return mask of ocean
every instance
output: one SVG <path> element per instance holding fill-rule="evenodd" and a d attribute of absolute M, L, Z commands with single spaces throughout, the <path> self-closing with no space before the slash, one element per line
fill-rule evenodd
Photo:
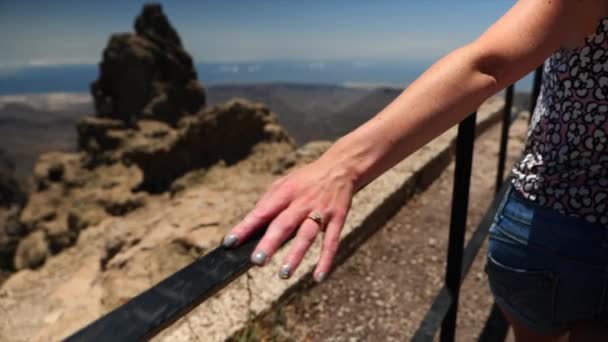
<path fill-rule="evenodd" d="M 357 61 L 276 61 L 223 63 L 196 63 L 199 79 L 206 85 L 273 83 L 295 83 L 340 85 L 352 87 L 374 87 L 378 86 L 402 88 L 413 82 L 434 60 L 413 60 L 411 61 L 383 61 L 379 62 Z M 0 95 L 63 92 L 88 92 L 90 83 L 96 79 L 98 74 L 98 66 L 94 64 L 77 65 L 34 66 L 16 69 L 0 68 Z M 518 83 L 518 91 L 528 91 L 531 86 L 531 77 L 527 77 Z"/>

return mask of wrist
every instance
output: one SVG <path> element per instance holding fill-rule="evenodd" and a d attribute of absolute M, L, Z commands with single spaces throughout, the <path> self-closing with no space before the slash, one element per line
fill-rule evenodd
<path fill-rule="evenodd" d="M 333 175 L 348 179 L 353 187 L 354 193 L 362 188 L 374 178 L 369 179 L 370 172 L 374 162 L 375 153 L 369 145 L 357 142 L 352 133 L 339 139 L 320 157 L 320 161 L 324 162 L 329 164 L 332 171 Z"/>

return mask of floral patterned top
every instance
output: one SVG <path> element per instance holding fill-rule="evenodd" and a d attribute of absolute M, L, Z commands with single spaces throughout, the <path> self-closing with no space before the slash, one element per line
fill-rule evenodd
<path fill-rule="evenodd" d="M 545 63 L 541 89 L 536 108 L 532 118 L 523 155 L 513 170 L 513 185 L 523 196 L 543 206 L 552 208 L 562 213 L 582 218 L 588 221 L 608 226 L 608 38 L 608 18 L 604 18 L 600 23 L 595 33 L 587 37 L 584 46 L 574 49 L 562 49 L 554 53 Z"/>

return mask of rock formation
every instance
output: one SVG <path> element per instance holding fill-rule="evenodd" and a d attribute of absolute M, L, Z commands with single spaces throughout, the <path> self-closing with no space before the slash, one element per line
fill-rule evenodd
<path fill-rule="evenodd" d="M 19 244 L 15 252 L 14 265 L 16 269 L 39 267 L 48 255 L 57 253 L 74 244 L 81 230 L 100 221 L 107 216 L 118 216 L 144 205 L 147 195 L 143 193 L 136 193 L 132 191 L 142 179 L 141 171 L 134 166 L 128 166 L 121 163 L 104 164 L 94 168 L 89 168 L 85 165 L 87 158 L 85 153 L 52 152 L 41 156 L 34 170 L 34 178 L 35 188 L 20 215 L 20 221 L 28 235 Z M 31 251 L 34 247 L 38 251 Z"/>
<path fill-rule="evenodd" d="M 129 127 L 116 120 L 92 117 L 83 119 L 78 126 L 80 148 L 87 153 L 89 165 L 96 165 L 120 161 L 137 166 L 142 172 L 143 179 L 137 189 L 155 193 L 166 191 L 172 182 L 190 170 L 208 167 L 221 160 L 230 165 L 248 155 L 252 147 L 259 142 L 270 141 L 291 143 L 291 139 L 277 123 L 277 116 L 264 105 L 238 99 L 200 111 L 195 115 L 186 116 L 177 122 L 176 127 L 172 127 L 164 122 L 152 120 L 139 120 L 135 127 Z"/>
<path fill-rule="evenodd" d="M 229 166 L 247 157 L 255 146 L 261 143 L 274 143 L 293 148 L 293 141 L 277 123 L 276 115 L 270 112 L 265 106 L 243 100 L 234 100 L 225 104 L 212 107 L 181 119 L 173 127 L 161 121 L 151 120 L 139 120 L 133 128 L 116 119 L 92 117 L 85 118 L 78 125 L 80 153 L 52 152 L 41 156 L 34 171 L 35 190 L 21 213 L 20 221 L 29 235 L 21 241 L 16 251 L 14 263 L 17 269 L 37 267 L 43 262 L 46 256 L 56 253 L 74 244 L 81 231 L 87 227 L 98 223 L 108 216 L 122 216 L 146 204 L 153 194 L 161 194 L 169 190 L 180 192 L 180 185 L 172 185 L 174 181 L 192 171 L 200 173 L 219 162 Z"/>
<path fill-rule="evenodd" d="M 277 116 L 263 105 L 242 100 L 234 100 L 205 109 L 205 92 L 197 80 L 191 57 L 183 49 L 180 38 L 163 13 L 160 5 L 146 5 L 135 21 L 136 33 L 113 35 L 103 55 L 99 78 L 91 87 L 97 110 L 96 116 L 86 117 L 77 124 L 79 153 L 53 152 L 42 155 L 35 167 L 33 179 L 34 188 L 23 210 L 10 212 L 12 220 L 19 218 L 16 226 L 7 225 L 0 233 L 0 252 L 13 268 L 19 269 L 40 267 L 50 255 L 56 254 L 75 243 L 83 229 L 97 224 L 111 216 L 123 216 L 136 209 L 146 206 L 154 196 L 173 196 L 199 181 L 209 181 L 205 171 L 219 163 L 228 167 L 248 157 L 254 148 L 261 143 L 277 144 L 284 147 L 275 149 L 281 156 L 293 150 L 293 141 L 277 123 Z"/>
<path fill-rule="evenodd" d="M 117 119 L 131 125 L 140 118 L 156 119 L 173 125 L 183 116 L 195 113 L 205 105 L 205 91 L 198 81 L 191 56 L 184 49 L 176 30 L 172 27 L 159 4 L 147 4 L 135 22 L 135 33 L 122 33 L 112 35 L 103 53 L 99 78 L 90 86 L 98 116 Z"/>
<path fill-rule="evenodd" d="M 114 35 L 104 53 L 99 79 L 92 87 L 98 114 L 84 119 L 77 125 L 79 152 L 53 152 L 42 155 L 35 166 L 32 191 L 23 209 L 14 211 L 16 227 L 0 229 L 0 251 L 17 271 L 4 282 L 0 278 L 0 312 L 7 313 L 0 322 L 0 340 L 58 340 L 119 305 L 218 245 L 223 235 L 251 209 L 261 194 L 276 177 L 317 158 L 330 143 L 313 143 L 296 150 L 293 141 L 277 123 L 277 116 L 262 104 L 236 99 L 205 109 L 205 93 L 196 80 L 191 58 L 183 49 L 179 37 L 157 5 L 147 5 L 135 23 L 136 34 Z"/>

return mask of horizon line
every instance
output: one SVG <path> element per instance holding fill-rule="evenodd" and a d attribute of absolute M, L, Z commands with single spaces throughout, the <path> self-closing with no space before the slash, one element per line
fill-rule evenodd
<path fill-rule="evenodd" d="M 351 63 L 355 66 L 360 67 L 369 67 L 375 64 L 414 62 L 426 62 L 436 58 L 432 56 L 424 57 L 416 57 L 390 58 L 318 58 L 282 58 L 230 60 L 232 59 L 222 60 L 198 60 L 194 61 L 194 65 L 201 64 L 254 64 L 277 63 L 314 63 L 321 64 L 344 63 Z M 87 59 L 79 60 L 50 60 L 35 60 L 24 62 L 18 62 L 0 63 L 0 70 L 13 70 L 17 71 L 22 69 L 35 68 L 68 67 L 73 66 L 91 66 L 99 64 L 100 60 L 96 61 Z"/>

